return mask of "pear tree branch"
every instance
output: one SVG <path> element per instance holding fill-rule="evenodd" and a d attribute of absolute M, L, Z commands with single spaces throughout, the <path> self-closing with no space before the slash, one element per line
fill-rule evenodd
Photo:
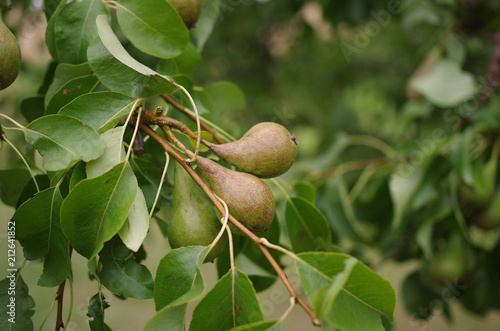
<path fill-rule="evenodd" d="M 57 316 L 56 320 L 55 331 L 59 331 L 60 329 L 65 327 L 64 325 L 62 313 L 63 307 L 63 302 L 66 279 L 59 286 L 59 287 L 56 294 L 57 306 Z M 71 259 L 71 257 L 73 249 L 71 245 L 69 245 L 69 255 Z"/>
<path fill-rule="evenodd" d="M 172 96 L 168 95 L 161 95 L 161 97 L 175 108 L 191 119 L 193 121 L 197 120 L 196 119 L 193 115 L 188 112 L 184 106 L 175 100 Z M 218 135 L 218 134 L 215 130 L 202 120 L 200 122 L 202 128 L 206 131 L 210 133 L 218 143 L 222 144 L 226 142 Z"/>
<path fill-rule="evenodd" d="M 293 299 L 295 303 L 298 303 L 310 317 L 313 325 L 320 326 L 320 322 L 315 315 L 314 311 L 296 291 L 291 284 L 286 274 L 268 250 L 266 246 L 266 242 L 252 232 L 230 214 L 228 216 L 230 222 L 239 230 L 252 240 L 259 248 L 271 265 L 281 280 Z M 144 124 L 140 124 L 139 129 L 154 140 L 182 166 L 195 181 L 208 197 L 223 216 L 225 212 L 224 207 L 211 189 L 196 172 L 184 159 L 175 148 L 168 143 L 163 137 L 148 126 Z M 143 119 L 147 119 L 145 115 Z"/>

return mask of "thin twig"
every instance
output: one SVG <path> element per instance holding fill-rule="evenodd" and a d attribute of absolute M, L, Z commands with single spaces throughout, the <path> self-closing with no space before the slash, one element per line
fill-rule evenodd
<path fill-rule="evenodd" d="M 66 279 L 59 285 L 59 287 L 56 294 L 57 298 L 57 315 L 56 322 L 55 331 L 59 331 L 62 328 L 64 328 L 63 315 L 62 317 L 64 291 L 65 287 Z M 69 245 L 69 257 L 71 258 L 72 253 L 73 249 L 71 245 Z"/>
<path fill-rule="evenodd" d="M 144 109 L 143 114 L 143 123 L 150 125 L 157 125 L 161 127 L 172 127 L 177 129 L 193 139 L 197 139 L 198 136 L 184 123 L 180 121 L 170 117 L 162 115 L 156 115 L 152 112 Z M 200 141 L 203 143 L 203 139 Z"/>
<path fill-rule="evenodd" d="M 64 323 L 62 318 L 63 298 L 64 291 L 66 280 L 64 280 L 59 286 L 56 296 L 58 305 L 57 310 L 57 316 L 55 330 L 58 331 L 62 328 L 64 328 Z"/>
<path fill-rule="evenodd" d="M 197 119 L 187 111 L 185 107 L 174 99 L 174 98 L 169 95 L 161 95 L 162 98 L 169 103 L 175 108 L 194 121 Z M 217 132 L 206 123 L 203 121 L 200 122 L 201 126 L 203 129 L 211 134 L 217 142 L 221 144 L 225 143 L 225 141 L 219 136 Z"/>
<path fill-rule="evenodd" d="M 189 150 L 174 134 L 171 128 L 166 126 L 165 125 L 162 129 L 168 141 L 169 141 L 174 144 L 187 154 L 188 156 L 193 157 L 194 157 L 194 153 Z"/>
<path fill-rule="evenodd" d="M 310 317 L 313 324 L 317 326 L 321 325 L 320 321 L 316 318 L 314 311 L 296 291 L 293 287 L 284 271 L 270 253 L 265 245 L 265 243 L 261 242 L 261 238 L 257 236 L 230 214 L 228 216 L 229 220 L 234 226 L 248 237 L 257 245 L 271 265 L 287 289 L 290 294 L 294 299 L 306 312 Z M 153 139 L 180 164 L 196 182 L 223 216 L 225 211 L 223 206 L 211 189 L 195 171 L 190 164 L 185 162 L 182 156 L 162 137 L 156 132 L 146 125 L 141 124 L 139 129 L 148 135 Z"/>

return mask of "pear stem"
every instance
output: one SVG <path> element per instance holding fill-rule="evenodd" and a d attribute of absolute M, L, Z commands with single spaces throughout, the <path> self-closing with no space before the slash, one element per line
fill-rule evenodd
<path fill-rule="evenodd" d="M 168 141 L 172 142 L 185 152 L 188 156 L 192 158 L 194 157 L 194 153 L 192 152 L 175 136 L 170 127 L 164 126 L 162 129 Z"/>
<path fill-rule="evenodd" d="M 158 125 L 163 129 L 166 134 L 165 129 L 166 127 L 170 128 L 174 128 L 178 130 L 182 133 L 193 139 L 198 139 L 198 135 L 193 132 L 186 124 L 176 119 L 149 111 L 145 111 L 142 115 L 144 119 L 143 120 L 145 124 L 154 125 Z M 200 139 L 200 143 L 210 148 L 215 145 L 201 138 Z M 180 147 L 185 151 L 185 147 L 182 147 L 176 143 Z M 190 157 L 195 156 L 191 152 Z"/>
<path fill-rule="evenodd" d="M 172 97 L 169 95 L 161 95 L 161 96 L 165 101 L 169 103 L 175 108 L 194 121 L 196 120 L 194 116 L 190 114 L 184 106 L 178 102 Z M 201 127 L 212 135 L 217 142 L 221 144 L 225 143 L 225 141 L 219 136 L 217 132 L 206 123 L 204 121 L 200 121 Z"/>
<path fill-rule="evenodd" d="M 248 229 L 233 216 L 228 214 L 229 221 L 239 230 L 252 240 L 259 248 L 271 265 L 281 280 L 295 302 L 299 304 L 311 318 L 313 325 L 320 326 L 321 324 L 315 315 L 314 311 L 300 295 L 296 291 L 291 284 L 285 272 L 271 254 L 266 246 L 266 242 L 261 241 L 261 238 L 256 235 Z M 200 187 L 212 202 L 223 216 L 225 212 L 223 204 L 217 199 L 217 197 L 211 189 L 196 172 L 184 159 L 163 137 L 146 125 L 141 123 L 139 127 L 140 130 L 148 135 L 154 140 L 182 166 Z"/>

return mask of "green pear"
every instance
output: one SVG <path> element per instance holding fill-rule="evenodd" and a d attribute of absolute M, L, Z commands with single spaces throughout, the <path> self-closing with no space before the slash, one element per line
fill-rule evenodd
<path fill-rule="evenodd" d="M 13 83 L 17 77 L 19 72 L 22 58 L 19 45 L 15 37 L 4 23 L 0 14 L 0 90 L 5 89 Z"/>
<path fill-rule="evenodd" d="M 440 282 L 446 280 L 453 283 L 461 278 L 465 272 L 466 266 L 465 250 L 464 249 L 462 239 L 459 234 L 455 234 L 450 237 L 442 250 L 438 251 L 430 261 L 428 267 L 429 276 L 434 280 Z"/>
<path fill-rule="evenodd" d="M 200 15 L 201 7 L 201 0 L 167 0 L 177 11 L 185 24 L 189 28 L 193 28 Z"/>
<path fill-rule="evenodd" d="M 174 248 L 199 245 L 204 246 L 211 244 L 219 232 L 222 225 L 216 213 L 215 207 L 187 172 L 176 162 L 175 166 L 173 200 L 173 208 L 171 216 L 167 223 L 167 235 L 171 247 Z M 227 234 L 225 233 L 206 257 L 205 262 L 212 261 L 221 254 L 227 242 Z"/>
<path fill-rule="evenodd" d="M 251 128 L 245 133 L 241 139 L 233 142 L 219 145 L 213 144 L 207 144 L 213 153 L 245 172 L 250 173 L 263 178 L 269 178 L 278 176 L 284 173 L 291 167 L 295 160 L 297 152 L 297 142 L 294 136 L 289 133 L 287 129 L 279 124 L 270 122 L 264 122 L 256 125 Z"/>
<path fill-rule="evenodd" d="M 233 216 L 253 233 L 259 233 L 268 229 L 274 217 L 276 208 L 274 197 L 270 189 L 264 181 L 253 175 L 235 171 L 228 169 L 217 163 L 204 157 L 198 156 L 197 163 L 203 175 L 215 194 L 225 201 L 229 209 L 229 213 Z M 242 234 L 234 226 L 230 225 L 233 232 L 237 234 Z"/>
<path fill-rule="evenodd" d="M 500 190 L 498 190 L 495 195 L 491 200 L 489 204 L 485 210 L 477 215 L 473 220 L 476 226 L 484 230 L 488 230 L 495 229 L 500 227 Z"/>

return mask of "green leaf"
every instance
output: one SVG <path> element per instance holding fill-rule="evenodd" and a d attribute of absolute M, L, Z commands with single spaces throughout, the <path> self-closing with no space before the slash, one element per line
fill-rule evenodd
<path fill-rule="evenodd" d="M 62 115 L 47 115 L 36 120 L 29 124 L 24 130 L 26 141 L 34 146 L 44 158 L 44 166 L 47 171 L 55 171 L 64 169 L 77 163 L 77 161 L 82 160 L 87 162 L 98 157 L 103 153 L 104 149 L 103 143 L 98 135 L 91 127 L 82 125 L 82 123 L 76 119 Z"/>
<path fill-rule="evenodd" d="M 144 330 L 149 331 L 164 330 L 181 331 L 185 331 L 185 315 L 187 303 L 198 298 L 203 292 L 205 287 L 202 274 L 199 269 L 202 263 L 209 251 L 209 247 L 197 246 L 188 246 L 172 250 L 161 260 L 156 273 L 154 292 L 155 305 L 158 312 L 147 323 Z"/>
<path fill-rule="evenodd" d="M 44 114 L 55 114 L 63 107 L 79 96 L 92 92 L 96 87 L 98 83 L 98 78 L 94 75 L 91 75 L 74 78 L 68 82 L 57 91 L 49 101 Z"/>
<path fill-rule="evenodd" d="M 204 287 L 202 277 L 199 271 L 199 257 L 205 247 L 202 246 L 187 246 L 170 251 L 159 263 L 155 279 L 155 285 L 154 294 L 156 311 L 158 311 L 179 299 L 183 300 L 185 295 L 192 292 L 202 293 Z M 196 281 L 200 277 L 201 283 Z M 203 286 L 198 287 L 194 286 L 195 284 Z"/>
<path fill-rule="evenodd" d="M 29 260 L 36 260 L 41 258 L 45 258 L 43 273 L 39 281 L 39 285 L 50 287 L 59 285 L 69 275 L 71 268 L 68 243 L 61 229 L 59 213 L 63 199 L 58 188 L 52 187 L 38 193 L 32 198 L 23 203 L 16 211 L 11 220 L 16 223 L 16 238 L 24 248 L 24 255 Z"/>
<path fill-rule="evenodd" d="M 392 176 L 389 181 L 389 187 L 394 207 L 394 214 L 392 223 L 392 227 L 395 229 L 402 226 L 404 217 L 416 191 L 418 190 L 424 177 L 425 171 L 425 167 L 422 165 L 412 167 L 412 172 L 404 176 L 397 173 Z"/>
<path fill-rule="evenodd" d="M 117 16 L 119 24 L 124 34 L 137 48 L 146 53 L 161 58 L 169 58 L 177 56 L 185 50 L 189 42 L 189 33 L 187 28 L 178 14 L 168 1 L 162 0 L 144 0 L 140 1 L 130 0 L 122 0 L 116 4 L 117 8 Z"/>
<path fill-rule="evenodd" d="M 50 180 L 48 175 L 36 175 L 35 177 L 38 187 L 35 184 L 32 177 L 24 187 L 22 192 L 16 204 L 16 209 L 25 202 L 39 192 L 43 190 L 47 189 L 51 186 L 50 184 Z"/>
<path fill-rule="evenodd" d="M 412 313 L 412 317 L 425 320 L 431 317 L 434 309 L 439 305 L 431 304 L 434 300 L 438 300 L 442 305 L 447 305 L 447 300 L 442 301 L 440 295 L 432 290 L 422 282 L 422 278 L 418 270 L 407 276 L 403 282 L 402 287 L 402 295 L 403 303 L 407 311 Z"/>
<path fill-rule="evenodd" d="M 33 309 L 35 305 L 33 298 L 29 294 L 29 289 L 27 285 L 24 281 L 21 275 L 18 275 L 14 272 L 9 272 L 6 278 L 0 281 L 0 313 L 2 317 L 0 320 L 0 330 L 9 330 L 30 331 L 34 329 L 33 322 L 31 318 L 35 312 Z M 15 295 L 10 289 L 13 284 L 15 288 Z M 14 308 L 12 308 L 12 298 L 15 298 L 14 304 Z"/>
<path fill-rule="evenodd" d="M 28 122 L 31 122 L 38 118 L 43 116 L 45 112 L 44 103 L 44 96 L 38 96 L 29 98 L 23 100 L 20 107 L 21 108 L 21 112 Z"/>
<path fill-rule="evenodd" d="M 61 225 L 64 233 L 76 251 L 88 259 L 92 259 L 104 247 L 104 242 L 109 240 L 118 232 L 125 222 L 136 196 L 137 188 L 137 182 L 135 176 L 128 163 L 120 163 L 104 174 L 98 177 L 80 181 L 66 197 L 61 208 Z"/>
<path fill-rule="evenodd" d="M 73 169 L 69 184 L 69 190 L 72 190 L 76 184 L 77 184 L 82 180 L 86 178 L 85 168 L 86 164 L 86 163 L 80 161 Z"/>
<path fill-rule="evenodd" d="M 197 48 L 201 52 L 212 31 L 216 21 L 219 19 L 219 12 L 221 5 L 221 0 L 214 0 L 210 1 L 202 1 L 202 6 L 199 18 L 191 32 L 196 42 Z"/>
<path fill-rule="evenodd" d="M 90 330 L 93 331 L 112 331 L 109 327 L 104 321 L 104 310 L 109 308 L 109 304 L 105 300 L 104 296 L 99 292 L 90 299 L 89 304 L 87 316 L 91 318 L 89 322 Z"/>
<path fill-rule="evenodd" d="M 221 278 L 202 300 L 195 309 L 193 315 L 189 330 L 191 331 L 204 330 L 227 330 L 239 326 L 263 320 L 263 316 L 261 310 L 255 291 L 247 275 L 233 267 L 225 276 Z"/>
<path fill-rule="evenodd" d="M 112 128 L 119 123 L 119 121 L 129 113 L 135 101 L 135 100 L 123 94 L 107 91 L 103 91 L 79 96 L 59 110 L 59 114 L 70 116 L 79 119 L 82 123 L 91 127 L 101 134 Z"/>
<path fill-rule="evenodd" d="M 201 64 L 202 59 L 200 54 L 194 45 L 190 43 L 185 51 L 181 54 L 175 58 L 166 60 L 166 59 L 161 60 L 158 64 L 158 68 L 157 69 L 159 73 L 167 75 L 184 74 L 191 76 L 194 69 L 200 62 Z"/>
<path fill-rule="evenodd" d="M 350 265 L 347 270 L 350 276 L 340 292 L 336 293 L 335 282 L 344 282 L 343 276 L 337 281 L 334 277 L 345 271 L 345 261 L 353 257 L 339 253 L 315 253 L 310 252 L 298 254 L 297 267 L 301 281 L 307 296 L 312 302 L 325 300 L 332 309 L 322 312 L 327 322 L 342 330 L 384 330 L 379 314 L 385 315 L 392 322 L 395 303 L 395 293 L 390 283 L 365 265 L 357 261 L 354 266 Z M 324 307 L 316 303 L 315 307 L 321 311 Z M 328 295 L 334 296 L 331 303 Z"/>
<path fill-rule="evenodd" d="M 123 47 L 109 25 L 105 16 L 99 16 L 96 20 L 101 41 L 98 40 L 88 48 L 88 57 L 90 65 L 93 71 L 102 83 L 111 90 L 130 96 L 134 98 L 173 93 L 177 88 L 172 81 L 147 67 L 130 56 Z"/>
<path fill-rule="evenodd" d="M 61 62 L 77 64 L 87 62 L 87 47 L 97 38 L 97 29 L 95 23 L 97 15 L 109 15 L 104 3 L 100 0 L 87 0 L 85 1 L 69 1 L 61 10 L 55 22 L 54 28 L 55 38 L 55 44 L 60 61 Z"/>
<path fill-rule="evenodd" d="M 185 331 L 185 322 L 184 320 L 186 312 L 186 304 L 177 306 L 169 307 L 171 306 L 166 307 L 161 310 L 149 320 L 145 326 L 143 331 L 162 331 L 166 330 L 171 331 Z"/>
<path fill-rule="evenodd" d="M 333 280 L 330 286 L 321 289 L 317 292 L 314 304 L 314 308 L 317 313 L 317 317 L 321 320 L 325 318 L 332 309 L 335 300 L 338 295 L 344 287 L 349 279 L 351 275 L 352 271 L 358 261 L 352 257 L 344 261 L 345 265 L 345 269 L 332 278 Z"/>
<path fill-rule="evenodd" d="M 313 184 L 309 182 L 298 182 L 293 187 L 294 191 L 297 196 L 306 200 L 313 204 L 314 204 L 316 199 L 317 193 L 317 191 Z"/>
<path fill-rule="evenodd" d="M 126 221 L 118 233 L 126 247 L 135 252 L 138 251 L 147 235 L 149 228 L 149 220 L 150 222 L 149 214 L 144 195 L 141 189 L 138 188 L 136 197 L 133 204 Z"/>
<path fill-rule="evenodd" d="M 202 139 L 206 141 L 212 142 L 214 138 L 213 137 L 209 132 L 205 131 L 201 131 L 201 139 Z M 193 148 L 196 148 L 197 143 L 197 139 L 195 139 L 191 137 L 189 137 L 189 139 L 190 143 Z M 202 152 L 208 152 L 209 150 L 209 148 L 202 144 L 200 144 L 199 151 Z M 198 134 L 198 131 L 195 131 L 195 134 Z"/>
<path fill-rule="evenodd" d="M 286 202 L 285 221 L 286 227 L 289 235 L 292 248 L 294 252 L 315 251 L 320 249 L 328 251 L 331 247 L 331 233 L 325 216 L 312 204 L 306 200 L 296 197 L 292 197 Z"/>
<path fill-rule="evenodd" d="M 86 170 L 87 178 L 92 178 L 97 177 L 107 172 L 115 166 L 125 160 L 126 154 L 123 146 L 122 145 L 122 139 L 123 127 L 118 127 L 107 131 L 100 136 L 104 144 L 104 153 L 98 159 L 90 161 L 86 164 Z"/>
<path fill-rule="evenodd" d="M 450 152 L 450 160 L 457 174 L 462 182 L 472 187 L 476 187 L 474 179 L 472 165 L 472 161 L 473 157 L 471 153 L 478 138 L 478 133 L 473 130 L 469 128 L 469 129 L 464 130 L 463 134 L 457 139 L 451 147 Z"/>
<path fill-rule="evenodd" d="M 131 159 L 131 165 L 134 171 L 137 175 L 139 185 L 144 194 L 148 209 L 151 210 L 157 193 L 163 172 L 164 164 L 164 151 L 161 150 L 160 154 L 155 154 L 154 159 L 151 154 L 145 153 L 140 156 L 137 156 Z M 162 185 L 160 196 L 161 199 L 157 205 L 161 205 L 172 200 L 172 189 L 170 185 Z M 147 152 L 152 150 L 148 147 L 156 148 L 157 143 L 151 144 L 150 140 L 145 142 L 146 147 L 145 148 Z"/>
<path fill-rule="evenodd" d="M 245 106 L 246 101 L 243 93 L 237 85 L 233 83 L 225 81 L 220 81 L 204 88 L 199 88 L 196 92 L 197 97 L 201 100 L 204 106 L 211 111 L 219 113 L 242 110 Z"/>
<path fill-rule="evenodd" d="M 30 180 L 31 176 L 28 170 L 24 168 L 16 168 L 12 169 L 0 170 L 0 198 L 2 202 L 11 207 L 15 207 L 17 202 L 21 195 L 23 189 Z"/>
<path fill-rule="evenodd" d="M 49 102 L 56 93 L 66 84 L 73 79 L 86 76 L 92 75 L 92 71 L 88 63 L 84 63 L 79 65 L 67 64 L 60 64 L 56 67 L 53 80 L 48 89 L 45 98 L 45 107 L 47 107 Z"/>
<path fill-rule="evenodd" d="M 279 329 L 281 322 L 278 320 L 270 320 L 266 321 L 260 321 L 240 326 L 230 329 L 230 331 L 272 331 L 279 330 Z"/>
<path fill-rule="evenodd" d="M 462 71 L 458 63 L 450 60 L 441 60 L 436 63 L 427 75 L 411 80 L 412 87 L 426 97 L 432 103 L 440 107 L 451 107 L 467 100 L 474 95 L 475 89 L 474 79 L 471 73 Z"/>
<path fill-rule="evenodd" d="M 100 254 L 100 263 L 102 263 L 102 268 L 99 273 L 99 277 L 103 285 L 114 294 L 128 298 L 143 299 L 148 299 L 153 297 L 153 287 L 154 283 L 151 275 L 149 271 L 146 267 L 135 262 L 133 253 L 116 237 L 114 239 L 106 243 Z"/>
<path fill-rule="evenodd" d="M 464 45 L 460 40 L 459 37 L 454 34 L 449 34 L 446 38 L 446 49 L 448 58 L 449 58 L 455 62 L 459 65 L 463 65 L 464 62 L 466 58 L 466 49 Z"/>
<path fill-rule="evenodd" d="M 55 24 L 62 10 L 68 2 L 66 1 L 60 1 L 60 2 L 56 9 L 50 17 L 48 21 L 45 33 L 45 41 L 49 51 L 53 59 L 57 62 L 61 62 L 56 46 Z M 44 6 L 46 3 L 44 1 Z"/>

